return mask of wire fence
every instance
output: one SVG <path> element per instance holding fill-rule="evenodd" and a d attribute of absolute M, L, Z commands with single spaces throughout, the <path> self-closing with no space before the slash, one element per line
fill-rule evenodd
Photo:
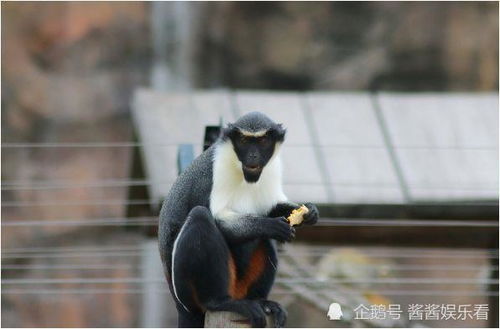
<path fill-rule="evenodd" d="M 100 206 L 117 205 L 131 206 L 140 205 L 150 205 L 153 201 L 149 199 L 106 199 L 93 200 L 91 199 L 87 200 L 83 199 L 77 200 L 46 200 L 45 199 L 38 201 L 2 201 L 0 206 L 5 208 L 14 207 L 58 207 L 91 206 L 102 205 Z M 495 204 L 492 202 L 477 201 L 479 202 L 464 202 L 461 204 L 471 204 L 478 207 L 485 206 L 491 206 Z M 420 201 L 414 204 L 416 206 L 436 206 L 436 202 L 428 202 Z M 457 202 L 447 202 L 443 201 L 438 204 L 442 206 L 457 206 Z M 355 205 L 358 203 L 344 203 L 338 205 Z"/>
<path fill-rule="evenodd" d="M 150 290 L 138 288 L 134 289 L 120 288 L 104 288 L 100 289 L 90 288 L 89 289 L 83 288 L 67 289 L 69 288 L 42 289 L 24 288 L 6 288 L 2 290 L 2 295 L 45 295 L 49 294 L 60 295 L 66 294 L 75 295 L 119 294 L 151 294 Z M 443 297 L 478 297 L 499 296 L 498 292 L 494 291 L 488 291 L 482 292 L 466 290 L 371 290 L 370 293 L 391 296 L 425 296 L 434 297 L 438 296 Z M 270 295 L 298 295 L 300 298 L 300 292 L 289 290 L 278 289 L 272 291 Z M 158 288 L 153 291 L 154 294 L 170 294 L 169 289 L 158 289 Z M 322 291 L 326 288 L 322 287 Z"/>
<path fill-rule="evenodd" d="M 1 191 L 8 191 L 31 190 L 40 190 L 42 191 L 54 189 L 98 188 L 105 188 L 128 187 L 154 185 L 172 185 L 176 180 L 161 181 L 145 180 L 130 180 L 126 179 L 122 180 L 117 179 L 115 180 L 101 180 L 92 182 L 76 183 L 72 180 L 36 181 L 2 181 Z M 498 190 L 498 186 L 492 185 L 479 185 L 475 184 L 469 185 L 462 184 L 452 185 L 412 184 L 407 186 L 413 188 L 424 188 L 446 190 L 486 190 L 484 191 Z M 361 182 L 340 180 L 335 182 L 335 186 L 360 187 L 393 188 L 399 187 L 396 183 L 382 182 Z M 298 185 L 321 186 L 327 184 L 320 182 L 312 182 L 285 180 L 284 185 Z"/>
<path fill-rule="evenodd" d="M 118 257 L 122 256 L 127 257 L 136 256 L 140 256 L 144 248 L 136 247 L 128 247 L 90 248 L 63 248 L 59 249 L 55 248 L 42 249 L 40 252 L 28 251 L 21 251 L 14 249 L 2 250 L 2 259 L 9 259 L 56 258 L 83 258 L 94 257 L 98 258 L 107 257 Z M 367 257 L 374 258 L 395 258 L 428 259 L 451 260 L 463 259 L 466 260 L 481 258 L 490 259 L 499 259 L 498 251 L 496 250 L 473 253 L 460 251 L 456 252 L 430 251 L 425 248 L 422 248 L 412 252 L 400 250 L 396 252 L 386 251 L 372 251 L 362 250 Z M 279 250 L 279 254 L 290 255 L 297 257 L 320 257 L 325 255 L 330 251 L 336 249 L 332 247 L 328 250 Z"/>
<path fill-rule="evenodd" d="M 151 294 L 151 290 L 143 287 L 154 286 L 154 294 L 169 294 L 164 277 L 109 276 L 111 271 L 124 271 L 128 273 L 140 273 L 147 269 L 140 261 L 147 250 L 141 245 L 81 246 L 69 246 L 2 248 L 2 295 L 52 295 Z M 287 286 L 304 286 L 313 291 L 336 293 L 338 285 L 347 285 L 356 292 L 364 291 L 369 286 L 369 293 L 388 296 L 473 297 L 483 298 L 499 295 L 492 287 L 498 287 L 498 280 L 483 274 L 499 271 L 498 266 L 490 264 L 482 266 L 472 265 L 474 260 L 480 259 L 498 261 L 498 249 L 444 251 L 430 248 L 405 248 L 391 251 L 363 250 L 363 255 L 371 259 L 421 261 L 438 261 L 438 264 L 376 264 L 348 264 L 350 269 L 362 272 L 390 271 L 394 277 L 333 278 L 323 279 L 311 276 L 289 277 L 278 276 L 272 295 L 301 295 Z M 484 220 L 407 219 L 403 218 L 386 219 L 376 218 L 322 218 L 316 225 L 323 227 L 404 227 L 409 229 L 422 227 L 465 228 L 499 228 L 498 221 Z M 19 219 L 2 220 L 2 229 L 34 229 L 46 227 L 158 226 L 158 217 L 144 216 L 134 217 Z M 97 181 L 77 182 L 73 180 L 15 181 L 2 181 L 1 191 L 29 191 L 40 192 L 69 189 L 120 188 L 154 185 L 171 185 L 174 181 L 155 181 L 143 179 L 107 179 Z M 93 199 L 89 200 L 74 200 L 8 201 L 2 202 L 1 208 L 103 206 L 146 206 L 151 204 L 151 199 Z M 62 150 L 67 149 L 93 149 L 163 147 L 167 148 L 178 147 L 177 143 L 150 144 L 125 142 L 110 143 L 5 143 L 1 145 L 3 151 L 38 149 Z M 496 152 L 497 148 L 486 146 L 460 147 L 456 146 L 434 146 L 406 145 L 393 148 L 420 151 L 444 150 L 453 152 L 458 151 Z M 334 248 L 327 246 L 312 246 L 306 250 L 279 250 L 281 256 L 293 255 L 294 259 L 313 258 L 321 259 Z M 286 147 L 295 148 L 307 147 L 365 149 L 385 149 L 386 145 L 332 144 L 293 144 Z M 446 186 L 409 184 L 410 188 L 420 188 L 478 190 L 498 190 L 497 186 L 483 184 Z M 398 183 L 378 182 L 360 182 L 338 181 L 334 185 L 350 187 L 399 188 Z M 324 185 L 324 183 L 289 181 L 287 185 Z M 317 266 L 308 265 L 303 267 L 312 274 L 318 271 Z M 478 202 L 474 205 L 491 205 L 491 202 Z M 43 277 L 33 277 L 34 273 L 43 274 Z M 125 287 L 108 287 L 119 284 Z M 437 288 L 431 290 L 427 285 Z M 86 272 L 90 276 L 81 276 Z M 64 278 L 58 276 L 66 273 Z"/>
<path fill-rule="evenodd" d="M 316 278 L 304 277 L 306 278 L 277 278 L 274 283 L 281 284 L 311 284 L 325 286 L 336 284 L 382 284 L 415 285 L 433 284 L 440 285 L 483 285 L 498 284 L 499 280 L 494 279 L 458 278 L 392 278 L 348 279 L 334 279 L 320 280 Z M 27 285 L 50 284 L 110 284 L 121 283 L 134 284 L 141 283 L 167 284 L 166 280 L 162 277 L 151 279 L 146 279 L 139 277 L 116 277 L 90 278 L 77 277 L 73 278 L 39 278 L 33 279 L 29 278 L 15 279 L 2 279 L 1 285 Z"/>
<path fill-rule="evenodd" d="M 5 271 L 41 270 L 46 271 L 94 271 L 117 270 L 124 269 L 128 270 L 135 269 L 144 269 L 143 266 L 126 263 L 106 264 L 40 264 L 18 265 L 4 265 L 0 270 Z M 355 269 L 368 270 L 378 269 L 382 270 L 404 272 L 404 271 L 419 272 L 432 271 L 453 273 L 462 272 L 476 272 L 479 270 L 478 266 L 443 265 L 395 265 L 391 264 L 383 265 L 368 265 L 352 264 L 349 266 Z M 499 271 L 499 266 L 488 266 L 487 269 L 491 271 Z M 313 270 L 314 266 L 309 268 Z"/>
<path fill-rule="evenodd" d="M 89 251 L 93 252 L 116 251 L 135 251 L 146 250 L 147 248 L 141 245 L 124 245 L 102 246 L 73 246 L 69 247 L 65 246 L 43 247 L 31 247 L 9 248 L 3 248 L 1 253 L 46 253 L 69 252 L 76 252 Z M 498 249 L 487 248 L 481 249 L 473 249 L 455 248 L 448 250 L 442 248 L 422 247 L 417 248 L 405 247 L 404 252 L 401 250 L 397 250 L 397 254 L 420 255 L 425 254 L 452 255 L 456 254 L 460 255 L 479 256 L 486 254 L 491 254 L 498 255 Z M 307 250 L 283 249 L 279 249 L 280 252 L 299 253 L 303 251 L 310 253 L 326 252 L 339 247 L 335 247 L 328 245 L 312 245 L 307 247 Z M 361 247 L 356 247 L 369 255 L 375 255 L 384 254 L 388 251 L 379 251 Z M 351 247 L 344 247 L 348 249 Z"/>
<path fill-rule="evenodd" d="M 7 149 L 30 149 L 47 148 L 54 149 L 77 148 L 130 148 L 153 147 L 178 147 L 179 143 L 145 143 L 123 142 L 113 142 L 109 143 L 95 142 L 76 142 L 74 143 L 2 143 L 0 148 Z M 468 151 L 472 150 L 485 151 L 498 151 L 498 147 L 488 145 L 466 146 L 435 145 L 431 146 L 421 145 L 395 145 L 394 147 L 398 149 L 429 150 L 445 150 Z M 341 148 L 385 149 L 385 145 L 381 144 L 358 144 L 350 143 L 322 144 L 308 143 L 306 144 L 288 143 L 283 146 L 292 148 L 297 147 L 306 147 Z M 186 141 L 185 143 L 191 143 Z"/>
<path fill-rule="evenodd" d="M 438 220 L 396 219 L 356 218 L 322 218 L 317 222 L 317 226 L 335 227 L 339 226 L 360 227 L 455 227 L 490 227 L 492 228 L 499 227 L 498 221 L 466 220 Z M 35 219 L 2 221 L 1 227 L 25 227 L 30 228 L 38 226 L 158 226 L 158 217 L 120 217 L 118 218 L 92 218 L 45 220 Z"/>
<path fill-rule="evenodd" d="M 81 200 L 71 201 L 49 200 L 48 201 L 44 200 L 39 202 L 19 201 L 8 201 L 2 202 L 1 207 L 57 207 L 66 206 L 70 207 L 77 206 L 98 206 L 121 205 L 125 206 L 132 205 L 149 205 L 152 201 L 148 199 L 132 199 L 128 200 L 118 199 L 102 199 L 100 200 Z"/>

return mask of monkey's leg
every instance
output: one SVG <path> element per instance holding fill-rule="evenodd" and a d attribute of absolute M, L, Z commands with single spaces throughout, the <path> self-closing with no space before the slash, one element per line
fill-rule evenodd
<path fill-rule="evenodd" d="M 248 300 L 234 300 L 230 298 L 229 290 L 235 279 L 235 272 L 231 265 L 231 257 L 229 249 L 209 210 L 205 207 L 197 206 L 191 210 L 175 241 L 172 256 L 172 288 L 174 297 L 178 303 L 179 317 L 179 326 L 203 327 L 205 310 L 235 312 L 247 317 L 254 327 L 265 327 L 265 314 L 259 302 Z"/>
<path fill-rule="evenodd" d="M 279 303 L 267 299 L 272 288 L 277 270 L 277 256 L 275 246 L 271 240 L 262 240 L 261 244 L 266 254 L 266 265 L 263 272 L 249 290 L 247 296 L 248 299 L 257 300 L 260 304 L 266 314 L 271 314 L 273 315 L 275 327 L 284 327 L 287 317 L 287 313 Z"/>

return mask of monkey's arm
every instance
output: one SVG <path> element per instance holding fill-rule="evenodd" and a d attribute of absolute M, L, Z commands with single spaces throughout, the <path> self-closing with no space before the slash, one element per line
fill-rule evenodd
<path fill-rule="evenodd" d="M 298 208 L 301 206 L 299 205 L 294 203 L 288 202 L 281 202 L 283 203 L 279 203 L 269 212 L 269 217 L 283 217 L 288 218 L 293 210 Z"/>
<path fill-rule="evenodd" d="M 283 202 L 277 204 L 271 211 L 269 214 L 269 217 L 283 217 L 288 218 L 293 210 L 298 208 L 301 206 L 295 203 L 287 202 Z M 310 203 L 303 204 L 308 208 L 309 212 L 304 215 L 304 220 L 299 226 L 303 223 L 309 225 L 314 225 L 317 221 L 319 217 L 319 212 L 317 208 L 314 204 Z"/>
<path fill-rule="evenodd" d="M 239 243 L 255 239 L 274 239 L 281 242 L 286 241 L 291 241 L 295 235 L 295 229 L 289 225 L 284 217 L 271 218 L 267 217 L 248 215 L 243 215 L 229 210 L 225 210 L 217 214 L 215 217 L 217 225 L 224 236 L 229 242 L 235 243 Z"/>

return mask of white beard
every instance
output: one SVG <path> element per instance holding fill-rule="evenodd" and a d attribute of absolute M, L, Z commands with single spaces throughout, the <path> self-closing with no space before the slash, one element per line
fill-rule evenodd
<path fill-rule="evenodd" d="M 282 188 L 282 175 L 281 160 L 279 156 L 279 152 L 280 144 L 276 145 L 275 151 L 268 163 L 264 168 L 258 181 L 254 183 L 249 183 L 245 181 L 242 169 L 242 164 L 238 159 L 231 142 L 227 141 L 217 146 L 214 157 L 213 172 L 213 184 L 210 197 L 210 209 L 214 217 L 224 220 L 228 220 L 243 215 L 266 215 L 276 204 L 287 200 Z"/>

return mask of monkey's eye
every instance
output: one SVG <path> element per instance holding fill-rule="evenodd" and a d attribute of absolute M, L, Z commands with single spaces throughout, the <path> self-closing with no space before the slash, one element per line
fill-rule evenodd
<path fill-rule="evenodd" d="M 248 138 L 244 136 L 240 136 L 240 139 L 239 140 L 241 144 L 245 144 L 248 143 Z"/>
<path fill-rule="evenodd" d="M 269 144 L 270 140 L 267 136 L 262 136 L 264 137 L 259 138 L 259 144 L 264 145 L 262 146 L 267 146 Z"/>

